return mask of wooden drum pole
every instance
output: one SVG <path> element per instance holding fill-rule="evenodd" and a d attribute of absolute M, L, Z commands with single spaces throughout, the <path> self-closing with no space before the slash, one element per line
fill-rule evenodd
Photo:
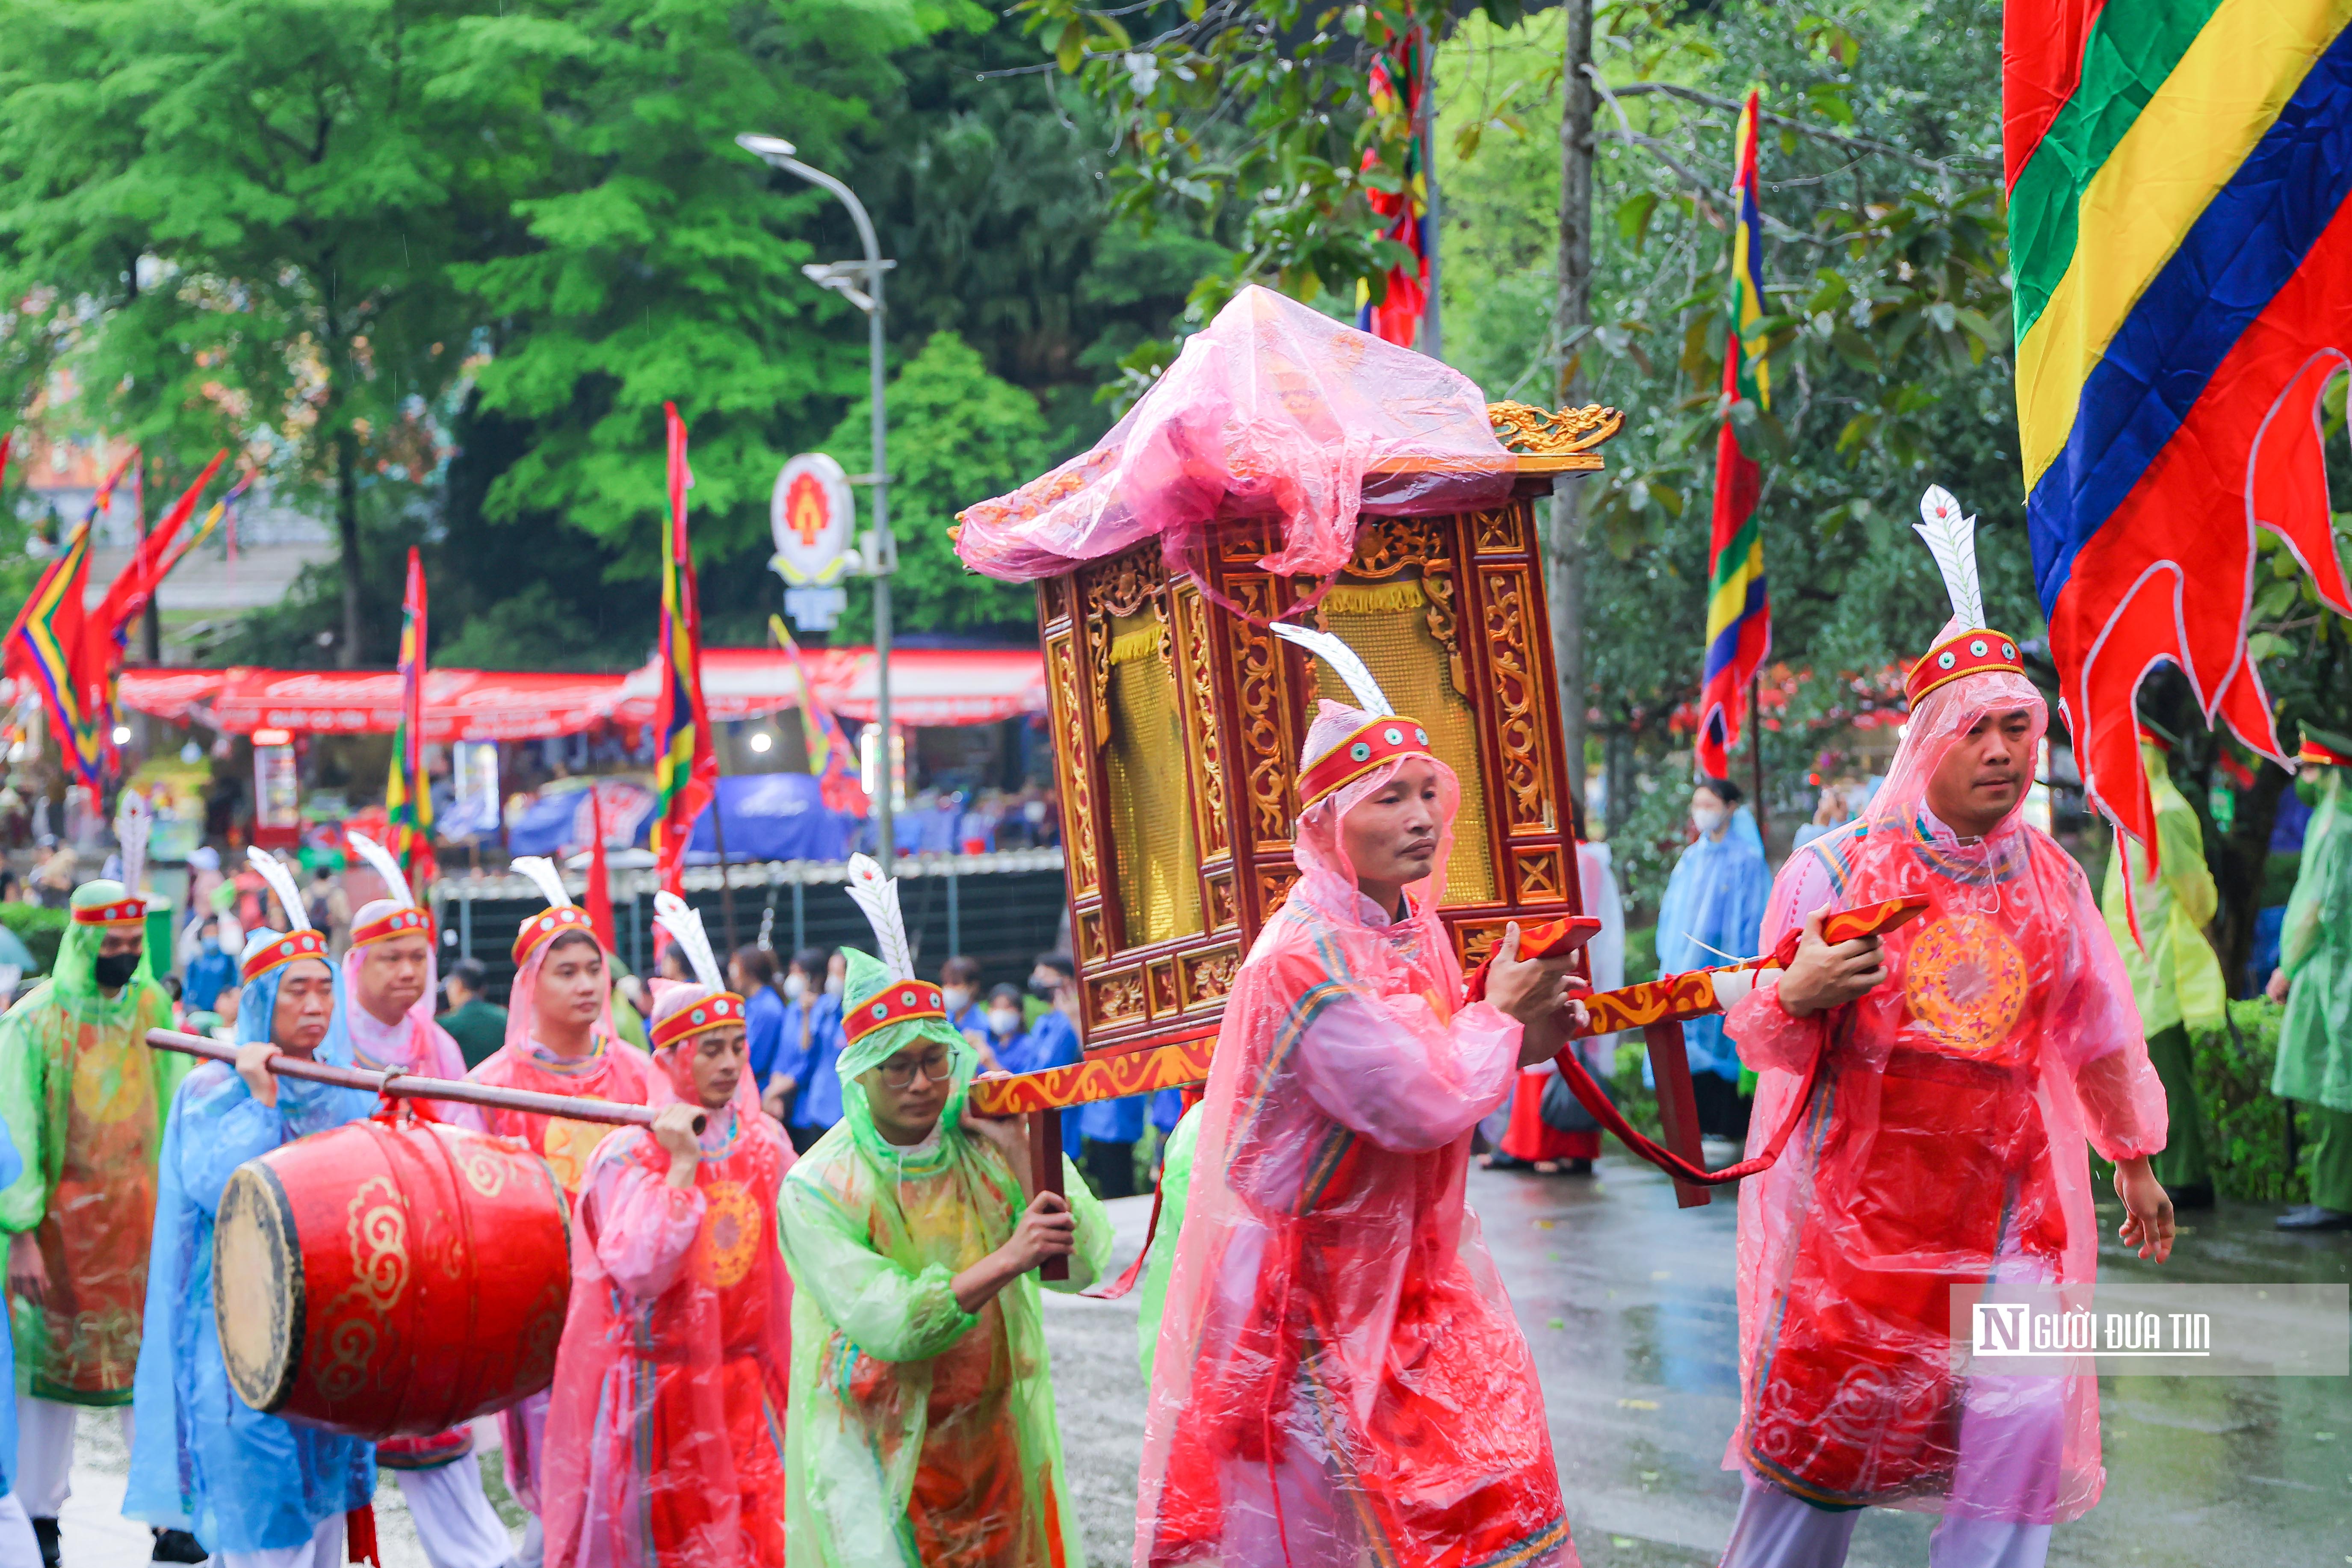
<path fill-rule="evenodd" d="M 649 1127 L 656 1113 L 656 1108 L 551 1094 L 407 1074 L 337 1066 L 282 1053 L 268 1059 L 268 1068 L 278 1075 L 399 1098 L 434 1099 L 583 1121 Z M 237 1048 L 206 1037 L 156 1028 L 145 1036 L 148 1046 L 232 1064 L 237 1059 Z M 708 1119 L 698 1111 L 696 1131 L 703 1131 Z"/>

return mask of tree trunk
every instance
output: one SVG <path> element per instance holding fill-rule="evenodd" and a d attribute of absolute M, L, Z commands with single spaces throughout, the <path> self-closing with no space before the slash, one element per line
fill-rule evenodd
<path fill-rule="evenodd" d="M 1556 401 L 1559 406 L 1574 406 L 1580 401 L 1582 338 L 1591 322 L 1591 225 L 1594 92 L 1587 71 L 1591 57 L 1592 0 L 1568 0 L 1563 8 L 1565 26 L 1558 286 L 1554 326 Z M 1565 755 L 1579 815 L 1582 807 L 1587 729 L 1586 672 L 1584 656 L 1584 527 L 1580 501 L 1583 480 L 1562 481 L 1555 492 L 1545 563 Z"/>
<path fill-rule="evenodd" d="M 342 668 L 354 668 L 361 663 L 361 584 L 362 567 L 357 508 L 359 442 L 347 420 L 340 420 L 334 433 L 337 473 L 336 513 L 342 581 L 342 626 L 337 663 Z"/>
<path fill-rule="evenodd" d="M 2209 841 L 2208 860 L 2215 877 L 2219 905 L 2210 931 L 2230 992 L 2236 994 L 2252 955 L 2255 918 L 2261 906 L 2269 859 L 2269 846 L 2281 797 L 2291 785 L 2291 776 L 2273 762 L 2262 761 L 2253 787 L 2242 796 L 2230 835 Z M 2258 990 L 2270 976 L 2255 973 L 2250 983 Z"/>

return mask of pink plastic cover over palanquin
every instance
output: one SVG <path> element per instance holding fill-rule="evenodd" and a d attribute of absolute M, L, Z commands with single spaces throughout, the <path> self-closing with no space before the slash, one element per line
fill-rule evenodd
<path fill-rule="evenodd" d="M 1216 520 L 1268 517 L 1277 521 L 1277 548 L 1261 564 L 1284 576 L 1336 573 L 1351 555 L 1359 512 L 1432 515 L 1496 505 L 1510 494 L 1518 462 L 1494 437 L 1481 392 L 1468 378 L 1433 359 L 1381 340 L 1255 285 L 1240 292 L 1203 331 L 1187 341 L 1176 363 L 1094 448 L 1006 495 L 975 504 L 961 513 L 957 552 L 972 570 L 1005 581 L 1030 581 L 1060 574 L 1157 537 L 1171 567 L 1182 567 L 1185 550 Z"/>

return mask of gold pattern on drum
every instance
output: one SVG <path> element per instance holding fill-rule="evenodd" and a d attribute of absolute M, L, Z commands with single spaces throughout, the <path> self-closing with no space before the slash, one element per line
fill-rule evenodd
<path fill-rule="evenodd" d="M 1911 946 L 1906 962 L 1905 994 L 1910 1012 L 1944 1047 L 1962 1052 L 1983 1052 L 2005 1041 L 2021 1016 L 2030 984 L 2022 952 L 1995 921 L 1971 913 L 1952 910 L 1927 926 Z"/>
<path fill-rule="evenodd" d="M 760 1207 L 745 1185 L 730 1181 L 712 1181 L 702 1187 L 707 1215 L 695 1244 L 691 1263 L 696 1279 L 712 1289 L 724 1290 L 739 1284 L 749 1275 L 764 1233 Z"/>

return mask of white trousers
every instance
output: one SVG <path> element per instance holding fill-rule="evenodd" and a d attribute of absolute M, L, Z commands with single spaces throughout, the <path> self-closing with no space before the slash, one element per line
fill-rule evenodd
<path fill-rule="evenodd" d="M 431 1568 L 504 1568 L 514 1560 L 514 1543 L 485 1493 L 478 1458 L 471 1454 L 427 1470 L 393 1470 Z"/>
<path fill-rule="evenodd" d="M 1722 1562 L 1722 1568 L 1843 1568 L 1861 1510 L 1823 1510 L 1750 1473 L 1746 1475 L 1742 1504 Z M 1945 1516 L 1929 1537 L 1929 1568 L 2043 1568 L 2053 1526 Z"/>
<path fill-rule="evenodd" d="M 251 1552 L 216 1553 L 212 1562 L 219 1568 L 343 1568 L 346 1514 L 338 1511 L 317 1524 L 310 1542 L 293 1547 L 266 1549 Z"/>
<path fill-rule="evenodd" d="M 42 1568 L 42 1559 L 27 1512 L 18 1496 L 13 1492 L 0 1497 L 0 1568 Z"/>
<path fill-rule="evenodd" d="M 18 1448 L 15 1494 L 30 1518 L 56 1519 L 70 1493 L 70 1476 L 77 1419 L 80 1405 L 17 1395 Z M 132 1406 L 126 1405 L 117 1408 L 126 1449 L 131 1446 L 134 1434 Z"/>

